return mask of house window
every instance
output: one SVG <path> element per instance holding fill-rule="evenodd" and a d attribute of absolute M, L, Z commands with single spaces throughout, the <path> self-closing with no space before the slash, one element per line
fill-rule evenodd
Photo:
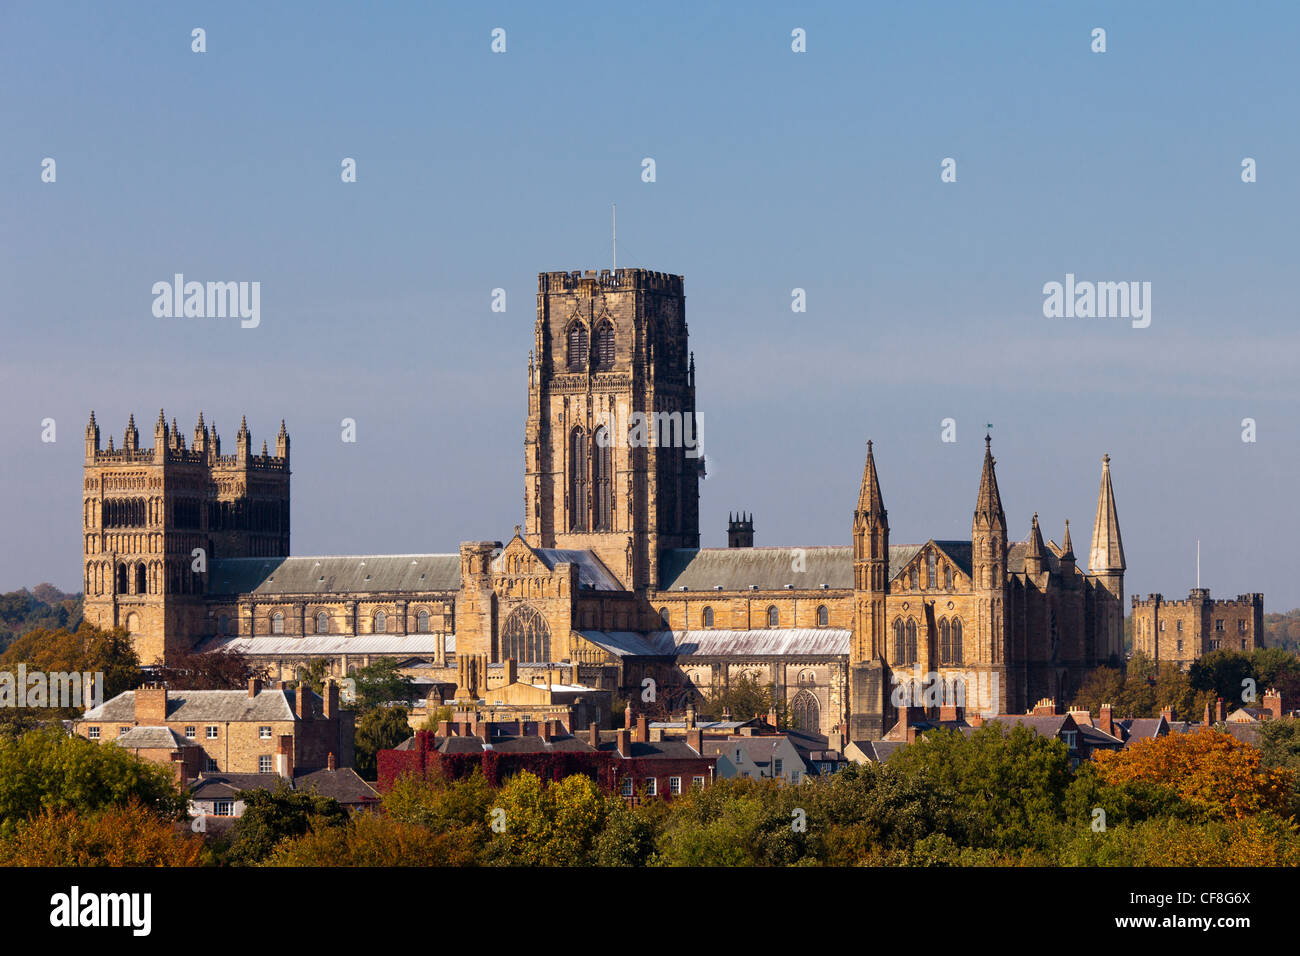
<path fill-rule="evenodd" d="M 130 727 L 122 726 L 119 729 L 119 737 L 123 737 L 127 735 L 130 731 Z"/>
<path fill-rule="evenodd" d="M 1063 731 L 1061 734 L 1061 739 L 1066 743 L 1068 748 L 1072 750 L 1075 749 L 1076 731 Z"/>
<path fill-rule="evenodd" d="M 1238 620 L 1238 631 L 1243 634 L 1246 633 L 1246 622 L 1243 620 Z"/>
<path fill-rule="evenodd" d="M 791 776 L 791 782 L 796 784 L 800 782 L 800 775 L 798 771 L 792 771 Z"/>
<path fill-rule="evenodd" d="M 783 760 L 779 758 L 774 758 L 774 776 L 778 777 L 783 775 Z"/>
<path fill-rule="evenodd" d="M 430 630 L 430 622 L 431 618 L 429 610 L 421 609 L 417 616 L 417 633 L 428 633 Z"/>
<path fill-rule="evenodd" d="M 196 729 L 194 725 L 184 727 L 184 736 L 189 739 L 194 739 L 196 735 Z"/>
<path fill-rule="evenodd" d="M 373 633 L 379 634 L 386 633 L 387 627 L 386 616 L 383 611 L 377 611 L 374 616 L 373 623 Z"/>
<path fill-rule="evenodd" d="M 219 768 L 216 760 L 212 757 L 208 757 L 206 763 L 206 770 L 210 772 L 216 772 Z"/>
<path fill-rule="evenodd" d="M 767 622 L 769 628 L 776 628 L 779 624 L 779 612 L 775 606 L 769 606 L 767 613 Z"/>
<path fill-rule="evenodd" d="M 97 726 L 92 726 L 88 728 L 88 739 L 95 740 L 100 739 L 100 728 Z"/>
<path fill-rule="evenodd" d="M 260 755 L 258 759 L 258 773 L 268 773 L 272 772 L 272 759 L 271 755 Z"/>
<path fill-rule="evenodd" d="M 217 739 L 218 735 L 218 725 L 208 725 L 206 728 L 206 735 L 207 739 Z"/>
<path fill-rule="evenodd" d="M 707 779 L 703 776 L 694 776 L 692 779 L 693 786 L 698 789 L 702 789 L 705 785 Z"/>
<path fill-rule="evenodd" d="M 315 632 L 318 634 L 329 634 L 329 617 L 327 612 L 322 611 L 317 613 L 315 620 Z"/>
<path fill-rule="evenodd" d="M 673 776 L 669 778 L 670 794 L 675 795 L 681 794 L 682 790 L 682 778 L 678 776 Z"/>
<path fill-rule="evenodd" d="M 259 739 L 271 739 L 272 733 L 272 728 L 269 726 L 259 726 Z"/>
<path fill-rule="evenodd" d="M 657 780 L 653 777 L 647 777 L 645 780 L 645 785 L 647 796 L 657 796 Z"/>
<path fill-rule="evenodd" d="M 634 780 L 630 777 L 623 777 L 621 784 L 621 794 L 625 797 L 632 797 L 634 794 Z"/>
<path fill-rule="evenodd" d="M 706 628 L 712 628 L 714 625 L 714 613 L 712 607 L 705 607 L 702 614 L 703 626 Z"/>
<path fill-rule="evenodd" d="M 282 613 L 276 612 L 271 617 L 271 633 L 278 635 L 284 633 L 284 617 Z"/>
<path fill-rule="evenodd" d="M 817 623 L 819 627 L 824 627 L 828 625 L 828 608 L 824 605 L 819 605 L 817 609 Z"/>
<path fill-rule="evenodd" d="M 214 802 L 214 816 L 227 817 L 233 816 L 234 806 L 233 801 L 227 800 L 218 800 Z"/>
<path fill-rule="evenodd" d="M 1224 629 L 1224 623 L 1222 619 L 1217 619 L 1215 629 L 1218 632 L 1222 632 Z"/>

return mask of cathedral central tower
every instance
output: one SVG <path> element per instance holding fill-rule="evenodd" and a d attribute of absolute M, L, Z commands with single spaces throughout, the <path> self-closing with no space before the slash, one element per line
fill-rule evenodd
<path fill-rule="evenodd" d="M 698 484 L 702 468 L 699 422 L 695 414 L 693 361 L 688 349 L 682 277 L 640 269 L 540 273 L 534 347 L 529 366 L 529 410 L 526 428 L 525 539 L 532 547 L 592 550 L 626 588 L 657 588 L 660 554 L 666 549 L 699 547 Z"/>

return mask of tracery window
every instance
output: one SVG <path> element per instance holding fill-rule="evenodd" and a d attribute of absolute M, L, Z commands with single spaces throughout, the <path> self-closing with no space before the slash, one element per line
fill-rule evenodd
<path fill-rule="evenodd" d="M 580 322 L 575 322 L 570 328 L 567 334 L 567 367 L 569 371 L 574 372 L 582 371 L 586 367 L 588 360 L 588 333 L 586 327 Z"/>
<path fill-rule="evenodd" d="M 615 338 L 613 325 L 609 320 L 603 320 L 596 328 L 592 341 L 592 350 L 595 370 L 604 371 L 613 368 L 615 356 Z"/>
<path fill-rule="evenodd" d="M 541 613 L 530 605 L 520 605 L 510 613 L 501 631 L 501 658 L 513 658 L 519 662 L 545 662 L 551 660 L 550 635 L 549 626 Z"/>

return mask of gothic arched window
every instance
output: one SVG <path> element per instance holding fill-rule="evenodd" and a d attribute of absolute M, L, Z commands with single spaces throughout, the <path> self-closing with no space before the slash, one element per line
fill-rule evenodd
<path fill-rule="evenodd" d="M 587 488 L 587 462 L 588 456 L 587 437 L 582 428 L 578 427 L 572 430 L 570 437 L 569 469 L 570 473 L 570 531 L 586 531 L 588 527 Z"/>
<path fill-rule="evenodd" d="M 954 618 L 951 623 L 951 652 L 950 663 L 959 664 L 963 662 L 962 632 L 962 624 L 959 618 Z"/>
<path fill-rule="evenodd" d="M 906 662 L 905 628 L 902 619 L 899 618 L 894 621 L 893 627 L 894 637 L 894 652 L 893 659 L 895 664 L 901 664 Z"/>
<path fill-rule="evenodd" d="M 586 327 L 580 322 L 575 322 L 567 332 L 567 367 L 569 371 L 574 372 L 581 371 L 586 367 L 588 359 L 588 333 Z"/>
<path fill-rule="evenodd" d="M 917 626 L 915 620 L 909 618 L 906 623 L 906 637 L 907 649 L 906 663 L 913 664 L 917 662 Z"/>
<path fill-rule="evenodd" d="M 147 589 L 147 578 L 145 565 L 141 562 L 136 565 L 135 570 L 135 593 L 140 594 L 146 593 Z"/>
<path fill-rule="evenodd" d="M 612 453 L 608 429 L 601 425 L 594 434 L 595 442 L 592 450 L 593 518 L 593 531 L 612 531 L 613 494 Z"/>
<path fill-rule="evenodd" d="M 941 619 L 938 623 L 939 636 L 940 642 L 940 663 L 951 663 L 951 644 L 949 622 L 945 619 Z"/>
<path fill-rule="evenodd" d="M 271 616 L 270 622 L 272 634 L 283 634 L 284 630 L 284 614 L 277 612 Z"/>
<path fill-rule="evenodd" d="M 608 320 L 603 320 L 597 327 L 592 339 L 592 351 L 595 369 L 603 371 L 613 368 L 615 356 L 615 340 L 613 324 Z"/>
<path fill-rule="evenodd" d="M 828 608 L 824 605 L 819 605 L 817 609 L 817 623 L 819 627 L 824 627 L 828 625 Z"/>
<path fill-rule="evenodd" d="M 662 607 L 659 611 L 659 615 L 663 626 L 666 628 L 670 628 L 670 613 L 668 607 Z"/>
<path fill-rule="evenodd" d="M 774 606 L 770 606 L 767 610 L 767 623 L 769 628 L 774 628 L 779 626 L 779 614 L 778 609 Z"/>
<path fill-rule="evenodd" d="M 127 566 L 123 563 L 118 563 L 116 570 L 116 593 L 123 594 L 127 593 L 128 587 L 128 577 Z"/>
<path fill-rule="evenodd" d="M 315 620 L 315 632 L 318 634 L 329 634 L 329 615 L 324 610 L 317 613 Z"/>
<path fill-rule="evenodd" d="M 809 733 L 818 733 L 820 726 L 820 706 L 817 697 L 806 689 L 798 692 L 790 703 L 790 712 L 794 728 Z"/>
<path fill-rule="evenodd" d="M 386 633 L 387 629 L 387 620 L 385 612 L 381 610 L 375 612 L 373 620 L 373 633 L 379 634 Z"/>
<path fill-rule="evenodd" d="M 953 586 L 953 578 L 952 569 L 949 567 L 945 567 L 944 575 L 945 585 L 945 589 L 951 590 Z"/>
<path fill-rule="evenodd" d="M 417 633 L 428 633 L 430 630 L 430 625 L 431 617 L 430 612 L 426 609 L 421 609 L 417 615 Z"/>
<path fill-rule="evenodd" d="M 712 607 L 705 607 L 702 614 L 703 626 L 706 628 L 712 628 L 714 625 L 714 613 Z"/>
<path fill-rule="evenodd" d="M 521 605 L 511 612 L 502 629 L 501 636 L 501 658 L 506 659 L 512 658 L 521 663 L 550 661 L 550 627 L 540 612 L 528 605 Z"/>
<path fill-rule="evenodd" d="M 933 550 L 928 553 L 927 576 L 927 588 L 933 589 L 937 587 L 937 555 Z"/>
<path fill-rule="evenodd" d="M 918 588 L 918 572 L 915 567 L 911 569 L 910 576 L 910 588 L 914 590 Z"/>

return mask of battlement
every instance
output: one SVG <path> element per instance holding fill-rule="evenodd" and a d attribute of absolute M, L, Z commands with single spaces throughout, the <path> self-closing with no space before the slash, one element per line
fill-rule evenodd
<path fill-rule="evenodd" d="M 115 447 L 112 435 L 107 449 L 100 448 L 100 430 L 92 410 L 85 434 L 87 467 L 126 465 L 178 464 L 214 468 L 235 468 L 248 471 L 287 472 L 289 468 L 289 437 L 283 421 L 275 440 L 275 454 L 270 454 L 265 440 L 260 454 L 252 452 L 252 437 L 245 419 L 241 419 L 240 427 L 235 439 L 238 450 L 235 454 L 221 454 L 221 439 L 214 426 L 205 427 L 202 412 L 194 429 L 192 445 L 187 446 L 184 434 L 174 420 L 169 427 L 166 422 L 162 410 L 155 426 L 153 447 L 139 447 L 140 435 L 132 414 L 123 435 L 121 448 Z"/>
<path fill-rule="evenodd" d="M 678 295 L 683 295 L 683 276 L 637 268 L 625 268 L 612 271 L 608 269 L 564 272 L 565 271 L 539 273 L 539 294 L 580 291 L 586 288 L 625 291 L 647 291 Z"/>
<path fill-rule="evenodd" d="M 1182 600 L 1166 600 L 1161 593 L 1150 593 L 1144 601 L 1134 594 L 1131 600 L 1133 609 L 1143 609 L 1154 606 L 1170 608 L 1187 608 L 1199 606 L 1224 607 L 1257 606 L 1263 608 L 1263 593 L 1238 594 L 1234 599 L 1211 599 L 1209 588 L 1194 588 L 1189 590 L 1189 598 Z"/>

